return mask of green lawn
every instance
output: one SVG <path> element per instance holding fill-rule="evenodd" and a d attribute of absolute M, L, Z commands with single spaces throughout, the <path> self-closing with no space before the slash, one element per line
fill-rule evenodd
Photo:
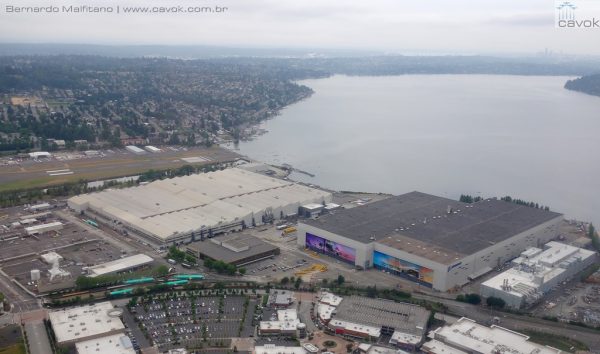
<path fill-rule="evenodd" d="M 576 340 L 563 336 L 556 335 L 548 333 L 541 332 L 529 330 L 523 330 L 519 331 L 529 336 L 531 341 L 540 344 L 546 345 L 565 351 L 570 352 L 574 352 L 578 350 L 582 350 L 586 351 L 590 349 L 584 344 Z"/>

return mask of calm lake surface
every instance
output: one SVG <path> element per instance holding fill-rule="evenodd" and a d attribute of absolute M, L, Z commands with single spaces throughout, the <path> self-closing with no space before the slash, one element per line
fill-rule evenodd
<path fill-rule="evenodd" d="M 239 152 L 252 158 L 274 164 L 288 163 L 295 167 L 316 174 L 314 178 L 294 173 L 295 179 L 338 190 L 381 192 L 399 194 L 415 190 L 456 199 L 462 193 L 487 197 L 508 195 L 550 206 L 554 210 L 582 220 L 591 220 L 600 226 L 600 98 L 563 89 L 567 77 L 498 76 L 490 75 L 407 75 L 380 77 L 356 77 L 336 76 L 331 78 L 300 81 L 315 90 L 314 96 L 284 109 L 281 115 L 262 124 L 269 132 L 250 141 L 240 143 Z"/>

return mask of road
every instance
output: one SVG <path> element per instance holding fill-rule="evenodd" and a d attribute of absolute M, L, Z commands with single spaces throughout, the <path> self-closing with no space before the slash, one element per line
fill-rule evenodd
<path fill-rule="evenodd" d="M 501 312 L 494 312 L 489 309 L 479 306 L 462 303 L 451 300 L 423 294 L 413 294 L 414 298 L 422 299 L 435 302 L 439 302 L 447 306 L 450 313 L 459 316 L 467 317 L 476 321 L 482 324 L 488 324 L 492 318 L 496 316 L 500 318 L 500 326 L 517 331 L 526 330 L 530 330 L 568 337 L 579 341 L 587 345 L 593 353 L 600 353 L 600 332 L 590 329 L 557 322 L 549 321 L 538 318 Z"/>
<path fill-rule="evenodd" d="M 0 291 L 4 294 L 6 298 L 13 308 L 13 312 L 26 312 L 34 310 L 41 308 L 38 299 L 37 299 L 24 291 L 19 287 L 15 284 L 12 281 L 4 272 L 0 271 Z"/>
<path fill-rule="evenodd" d="M 52 351 L 50 342 L 43 322 L 38 321 L 36 322 L 30 322 L 25 324 L 25 330 L 27 334 L 29 348 L 31 354 L 52 354 Z"/>

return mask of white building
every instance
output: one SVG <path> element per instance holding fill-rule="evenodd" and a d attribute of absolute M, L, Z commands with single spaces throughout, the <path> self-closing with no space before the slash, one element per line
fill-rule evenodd
<path fill-rule="evenodd" d="M 50 312 L 48 315 L 55 335 L 57 344 L 61 345 L 68 344 L 120 333 L 124 333 L 124 326 L 120 318 L 121 311 L 115 308 L 111 302 L 103 302 L 95 304 L 60 310 Z"/>
<path fill-rule="evenodd" d="M 305 325 L 299 320 L 296 309 L 277 310 L 277 319 L 272 321 L 261 321 L 259 324 L 259 335 L 284 335 L 295 336 L 299 338 L 303 336 L 301 332 L 305 331 Z"/>
<path fill-rule="evenodd" d="M 433 354 L 466 354 L 470 353 L 491 354 L 503 353 L 520 354 L 557 354 L 562 353 L 560 350 L 550 347 L 531 342 L 528 336 L 494 325 L 490 327 L 483 326 L 468 318 L 461 318 L 456 323 L 439 328 L 429 334 L 431 340 L 423 344 L 421 349 L 424 353 Z"/>
<path fill-rule="evenodd" d="M 135 354 L 136 352 L 129 337 L 123 334 L 116 334 L 114 335 L 106 336 L 94 339 L 92 339 L 76 343 L 76 349 L 78 354 Z"/>
<path fill-rule="evenodd" d="M 38 159 L 39 158 L 50 158 L 51 156 L 52 155 L 48 152 L 42 151 L 38 152 L 30 152 L 29 154 L 30 158 Z"/>
<path fill-rule="evenodd" d="M 101 264 L 93 266 L 88 268 L 88 273 L 90 277 L 96 277 L 102 275 L 117 273 L 132 269 L 138 268 L 151 263 L 155 260 L 152 258 L 144 254 L 135 255 L 119 259 Z"/>
<path fill-rule="evenodd" d="M 162 151 L 161 149 L 154 146 L 149 145 L 144 147 L 145 150 L 152 153 L 158 153 Z"/>
<path fill-rule="evenodd" d="M 303 347 L 279 346 L 272 344 L 267 344 L 260 346 L 255 346 L 253 354 L 307 354 L 307 351 Z"/>
<path fill-rule="evenodd" d="M 482 283 L 480 289 L 481 295 L 485 297 L 497 297 L 503 299 L 509 308 L 519 308 L 533 304 L 540 299 L 543 295 L 591 265 L 597 260 L 596 252 L 579 248 L 553 241 L 546 244 L 543 249 L 532 247 L 521 253 L 520 257 L 516 258 L 512 262 L 513 267 L 506 271 Z"/>
<path fill-rule="evenodd" d="M 144 154 L 147 152 L 142 149 L 136 146 L 132 145 L 129 145 L 125 147 L 127 151 L 131 152 L 138 155 Z"/>
<path fill-rule="evenodd" d="M 563 219 L 561 214 L 493 199 L 470 204 L 416 192 L 406 194 L 321 216 L 317 219 L 298 222 L 297 245 L 351 264 L 361 269 L 375 268 L 441 291 L 464 285 L 470 281 L 515 258 L 524 250 L 530 247 L 539 247 L 558 236 L 560 223 Z"/>
<path fill-rule="evenodd" d="M 241 230 L 245 227 L 255 226 L 290 215 L 296 214 L 300 205 L 313 202 L 318 203 L 330 201 L 332 197 L 331 193 L 236 168 L 230 168 L 225 170 L 156 181 L 142 186 L 123 189 L 107 190 L 101 192 L 77 196 L 69 199 L 68 204 L 72 209 L 94 214 L 111 222 L 120 223 L 127 229 L 159 243 L 178 243 L 186 241 L 203 239 L 217 234 Z"/>
<path fill-rule="evenodd" d="M 63 229 L 63 225 L 62 222 L 53 222 L 49 223 L 36 225 L 24 228 L 28 236 L 29 235 L 40 234 L 52 231 L 58 231 Z"/>

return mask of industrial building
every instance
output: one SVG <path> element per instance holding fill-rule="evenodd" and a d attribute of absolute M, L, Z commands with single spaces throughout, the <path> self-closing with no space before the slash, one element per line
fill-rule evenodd
<path fill-rule="evenodd" d="M 121 334 L 112 335 L 88 340 L 76 343 L 75 346 L 78 354 L 137 354 L 130 339 L 127 335 Z"/>
<path fill-rule="evenodd" d="M 238 266 L 244 265 L 280 254 L 279 248 L 263 241 L 256 237 L 245 234 L 231 234 L 222 237 L 207 239 L 186 245 L 186 252 L 198 259 L 202 259 L 209 258 Z"/>
<path fill-rule="evenodd" d="M 422 352 L 430 354 L 466 354 L 470 353 L 493 354 L 501 353 L 522 354 L 559 354 L 563 351 L 529 341 L 529 337 L 523 334 L 494 325 L 490 327 L 483 326 L 468 318 L 461 318 L 457 322 L 439 328 L 429 334 L 431 340 L 423 344 L 421 348 Z"/>
<path fill-rule="evenodd" d="M 56 221 L 58 222 L 53 222 L 44 224 L 40 224 L 24 228 L 27 235 L 35 235 L 53 231 L 58 231 L 63 229 L 63 224 L 64 223 Z"/>
<path fill-rule="evenodd" d="M 94 214 L 111 222 L 122 225 L 126 229 L 146 237 L 155 242 L 171 244 L 204 239 L 218 234 L 241 230 L 245 227 L 255 226 L 291 215 L 297 215 L 299 206 L 309 203 L 323 203 L 331 201 L 331 193 L 236 168 L 157 181 L 141 186 L 123 189 L 107 190 L 100 192 L 72 197 L 68 202 L 69 206 L 76 211 Z"/>
<path fill-rule="evenodd" d="M 516 257 L 528 247 L 539 247 L 558 236 L 560 223 L 563 219 L 561 214 L 494 199 L 488 199 L 470 204 L 418 192 L 413 192 L 349 209 L 339 210 L 312 220 L 304 220 L 298 224 L 297 242 L 300 247 L 307 248 L 354 265 L 359 269 L 374 268 L 414 281 L 424 286 L 443 291 L 463 285 Z"/>
<path fill-rule="evenodd" d="M 430 312 L 424 308 L 413 304 L 393 302 L 389 300 L 352 296 L 342 298 L 329 293 L 322 293 L 317 308 L 317 317 L 322 324 L 338 335 L 369 340 L 377 340 L 383 336 L 390 336 L 389 344 L 401 348 L 412 350 L 416 349 L 424 338 Z"/>
<path fill-rule="evenodd" d="M 54 311 L 50 312 L 48 316 L 56 339 L 56 343 L 60 345 L 70 344 L 115 334 L 122 334 L 125 328 L 120 318 L 122 311 L 115 308 L 111 302 L 102 302 L 94 304 Z"/>
<path fill-rule="evenodd" d="M 264 336 L 276 335 L 279 336 L 287 336 L 299 338 L 302 338 L 306 336 L 306 325 L 299 320 L 296 309 L 282 309 L 277 311 L 277 319 L 272 321 L 260 321 L 259 326 L 259 335 Z"/>
<path fill-rule="evenodd" d="M 481 295 L 485 297 L 497 297 L 503 299 L 508 307 L 517 309 L 535 304 L 548 292 L 562 283 L 596 262 L 597 258 L 596 252 L 579 248 L 553 241 L 546 244 L 543 249 L 532 247 L 521 253 L 519 257 L 512 261 L 512 268 L 482 283 L 480 289 Z"/>
<path fill-rule="evenodd" d="M 91 277 L 95 277 L 108 274 L 113 274 L 133 269 L 136 269 L 152 263 L 154 260 L 150 257 L 144 254 L 135 255 L 119 259 L 101 264 L 93 266 L 88 268 L 88 275 Z"/>

